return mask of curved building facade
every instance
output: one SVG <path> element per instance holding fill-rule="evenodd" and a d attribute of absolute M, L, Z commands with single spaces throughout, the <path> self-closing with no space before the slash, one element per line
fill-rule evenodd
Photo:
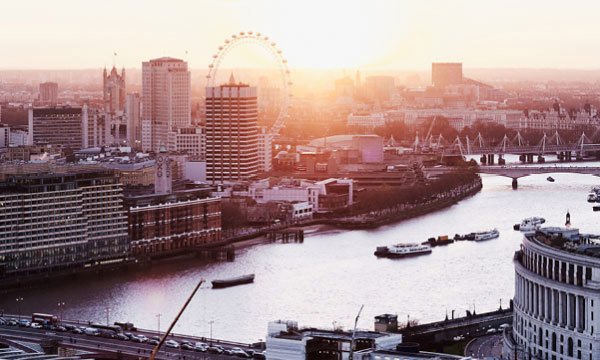
<path fill-rule="evenodd" d="M 589 360 L 600 359 L 600 324 L 598 320 L 600 316 L 600 242 L 597 236 L 580 234 L 578 229 L 558 228 L 543 228 L 534 233 L 526 233 L 520 250 L 515 253 L 514 261 L 515 269 L 515 285 L 513 326 L 504 331 L 504 358 L 513 359 L 548 359 L 552 360 L 581 359 Z"/>

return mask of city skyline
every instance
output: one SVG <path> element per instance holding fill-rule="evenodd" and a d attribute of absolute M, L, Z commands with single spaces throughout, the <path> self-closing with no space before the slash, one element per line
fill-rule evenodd
<path fill-rule="evenodd" d="M 310 2 L 230 1 L 180 2 L 164 7 L 160 2 L 88 2 L 64 1 L 49 3 L 34 1 L 5 4 L 7 12 L 16 15 L 5 19 L 3 29 L 4 55 L 0 62 L 0 69 L 43 69 L 90 68 L 112 65 L 115 51 L 118 66 L 139 67 L 143 59 L 171 56 L 187 60 L 192 68 L 206 68 L 219 45 L 233 34 L 243 31 L 262 32 L 278 43 L 292 68 L 423 69 L 427 63 L 438 61 L 462 61 L 470 67 L 597 69 L 595 61 L 600 51 L 585 40 L 597 33 L 594 16 L 600 5 L 592 2 L 577 2 L 564 9 L 558 2 L 506 2 L 495 4 L 470 1 L 451 2 L 396 2 L 392 1 Z M 246 65 L 237 61 L 236 66 L 270 66 L 263 53 L 241 49 Z M 15 36 L 14 29 L 24 29 Z M 72 51 L 73 44 L 79 45 Z"/>

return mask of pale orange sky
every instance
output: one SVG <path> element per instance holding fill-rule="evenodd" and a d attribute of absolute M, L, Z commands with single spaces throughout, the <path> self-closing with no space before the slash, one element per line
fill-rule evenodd
<path fill-rule="evenodd" d="M 0 68 L 96 68 L 113 63 L 113 50 L 118 52 L 117 66 L 140 67 L 142 61 L 162 56 L 187 58 L 192 68 L 206 68 L 219 45 L 232 34 L 251 30 L 269 35 L 283 52 L 291 68 L 402 69 L 427 69 L 432 61 L 462 61 L 466 67 L 537 67 L 598 69 L 600 59 L 599 26 L 600 2 L 588 1 L 547 1 L 419 0 L 415 1 L 295 0 L 205 0 L 183 1 L 72 0 L 32 1 L 3 1 L 0 13 Z M 232 53 L 223 66 L 240 67 L 259 65 L 262 54 L 258 50 L 248 49 Z"/>

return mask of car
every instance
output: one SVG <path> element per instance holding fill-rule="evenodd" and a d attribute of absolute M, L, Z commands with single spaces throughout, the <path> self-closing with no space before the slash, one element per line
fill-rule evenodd
<path fill-rule="evenodd" d="M 0 318 L 0 325 L 6 325 L 8 321 L 5 319 L 1 317 Z"/>
<path fill-rule="evenodd" d="M 157 336 L 153 336 L 149 338 L 153 340 L 160 341 L 161 339 L 161 337 Z"/>
<path fill-rule="evenodd" d="M 134 334 L 127 332 L 123 334 L 128 337 L 130 339 L 135 336 Z"/>
<path fill-rule="evenodd" d="M 116 335 L 116 339 L 124 341 L 129 341 L 130 339 L 129 337 L 121 333 L 120 333 Z"/>
<path fill-rule="evenodd" d="M 43 329 L 43 326 L 41 324 L 37 323 L 32 323 L 30 326 L 31 328 L 36 329 Z"/>
<path fill-rule="evenodd" d="M 66 332 L 67 330 L 68 329 L 64 326 L 59 326 L 55 327 L 55 330 L 61 332 Z"/>
<path fill-rule="evenodd" d="M 172 348 L 178 348 L 180 347 L 179 343 L 174 340 L 170 340 L 172 339 L 168 340 L 165 343 L 166 346 Z"/>
<path fill-rule="evenodd" d="M 94 328 L 84 328 L 86 329 L 82 332 L 86 335 L 91 336 L 100 336 L 100 333 L 98 329 Z"/>
<path fill-rule="evenodd" d="M 16 320 L 9 320 L 7 324 L 8 325 L 13 326 L 17 326 L 18 324 Z"/>
<path fill-rule="evenodd" d="M 238 357 L 245 358 L 249 358 L 253 357 L 240 348 L 234 348 L 230 350 L 232 354 Z"/>
<path fill-rule="evenodd" d="M 194 348 L 195 351 L 204 352 L 206 352 L 208 350 L 208 346 L 204 344 L 205 345 L 199 345 L 197 344 Z"/>
<path fill-rule="evenodd" d="M 501 324 L 499 327 L 499 330 L 502 330 L 511 326 L 510 324 L 504 323 L 505 324 Z"/>
<path fill-rule="evenodd" d="M 63 326 L 69 331 L 71 331 L 76 328 L 76 326 L 67 324 Z"/>
<path fill-rule="evenodd" d="M 224 350 L 221 348 L 214 346 L 210 346 L 209 348 L 208 346 L 207 352 L 215 354 L 220 354 L 224 353 Z"/>
<path fill-rule="evenodd" d="M 207 344 L 203 342 L 196 342 L 195 345 L 196 346 L 208 347 L 208 344 Z"/>
<path fill-rule="evenodd" d="M 182 345 L 181 343 L 181 348 L 185 350 L 194 350 L 194 346 L 189 343 L 183 343 Z"/>
<path fill-rule="evenodd" d="M 159 344 L 161 342 L 159 341 L 154 339 L 150 339 L 146 342 L 149 344 L 155 346 Z"/>
<path fill-rule="evenodd" d="M 20 327 L 29 327 L 31 326 L 31 322 L 30 322 L 26 320 L 20 320 L 18 323 Z"/>
<path fill-rule="evenodd" d="M 83 331 L 80 329 L 76 327 L 72 330 L 70 331 L 74 334 L 83 334 Z"/>
<path fill-rule="evenodd" d="M 141 334 L 137 334 L 136 337 L 142 341 L 140 342 L 147 342 L 149 340 L 145 335 Z"/>
<path fill-rule="evenodd" d="M 264 352 L 256 352 L 253 354 L 253 358 L 256 359 L 266 359 L 266 351 L 262 351 Z"/>
<path fill-rule="evenodd" d="M 487 330 L 486 333 L 487 334 L 493 334 L 497 333 L 497 329 L 493 328 L 491 328 Z"/>

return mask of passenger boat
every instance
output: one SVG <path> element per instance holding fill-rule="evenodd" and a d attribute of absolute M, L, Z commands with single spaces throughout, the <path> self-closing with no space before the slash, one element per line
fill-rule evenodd
<path fill-rule="evenodd" d="M 523 221 L 519 224 L 515 224 L 513 228 L 516 230 L 525 231 L 533 231 L 538 229 L 541 225 L 541 224 L 545 223 L 545 219 L 540 217 L 530 217 L 532 218 L 528 218 L 521 220 Z"/>
<path fill-rule="evenodd" d="M 455 240 L 474 240 L 475 238 L 475 234 L 477 234 L 473 232 L 471 233 L 462 235 L 458 234 L 455 234 L 454 239 Z"/>
<path fill-rule="evenodd" d="M 427 245 L 412 243 L 406 244 L 398 244 L 390 246 L 381 246 L 377 248 L 374 254 L 378 257 L 397 258 L 415 256 L 428 254 L 432 252 L 431 246 Z"/>
<path fill-rule="evenodd" d="M 212 287 L 215 288 L 222 288 L 234 286 L 244 284 L 251 283 L 254 281 L 255 275 L 253 274 L 247 274 L 249 275 L 245 275 L 238 277 L 227 279 L 217 280 L 213 280 L 212 283 Z"/>
<path fill-rule="evenodd" d="M 491 239 L 499 237 L 499 232 L 497 229 L 493 229 L 493 230 L 475 233 L 475 236 L 474 241 L 482 241 Z"/>
<path fill-rule="evenodd" d="M 600 211 L 600 206 L 596 205 L 594 206 L 593 207 L 593 211 L 595 212 Z"/>
<path fill-rule="evenodd" d="M 548 178 L 547 176 L 547 181 L 552 182 L 556 181 L 555 180 L 553 177 L 549 176 Z"/>
<path fill-rule="evenodd" d="M 591 191 L 588 195 L 587 200 L 589 203 L 593 203 L 597 201 L 598 199 L 598 197 L 596 193 L 592 192 Z"/>

